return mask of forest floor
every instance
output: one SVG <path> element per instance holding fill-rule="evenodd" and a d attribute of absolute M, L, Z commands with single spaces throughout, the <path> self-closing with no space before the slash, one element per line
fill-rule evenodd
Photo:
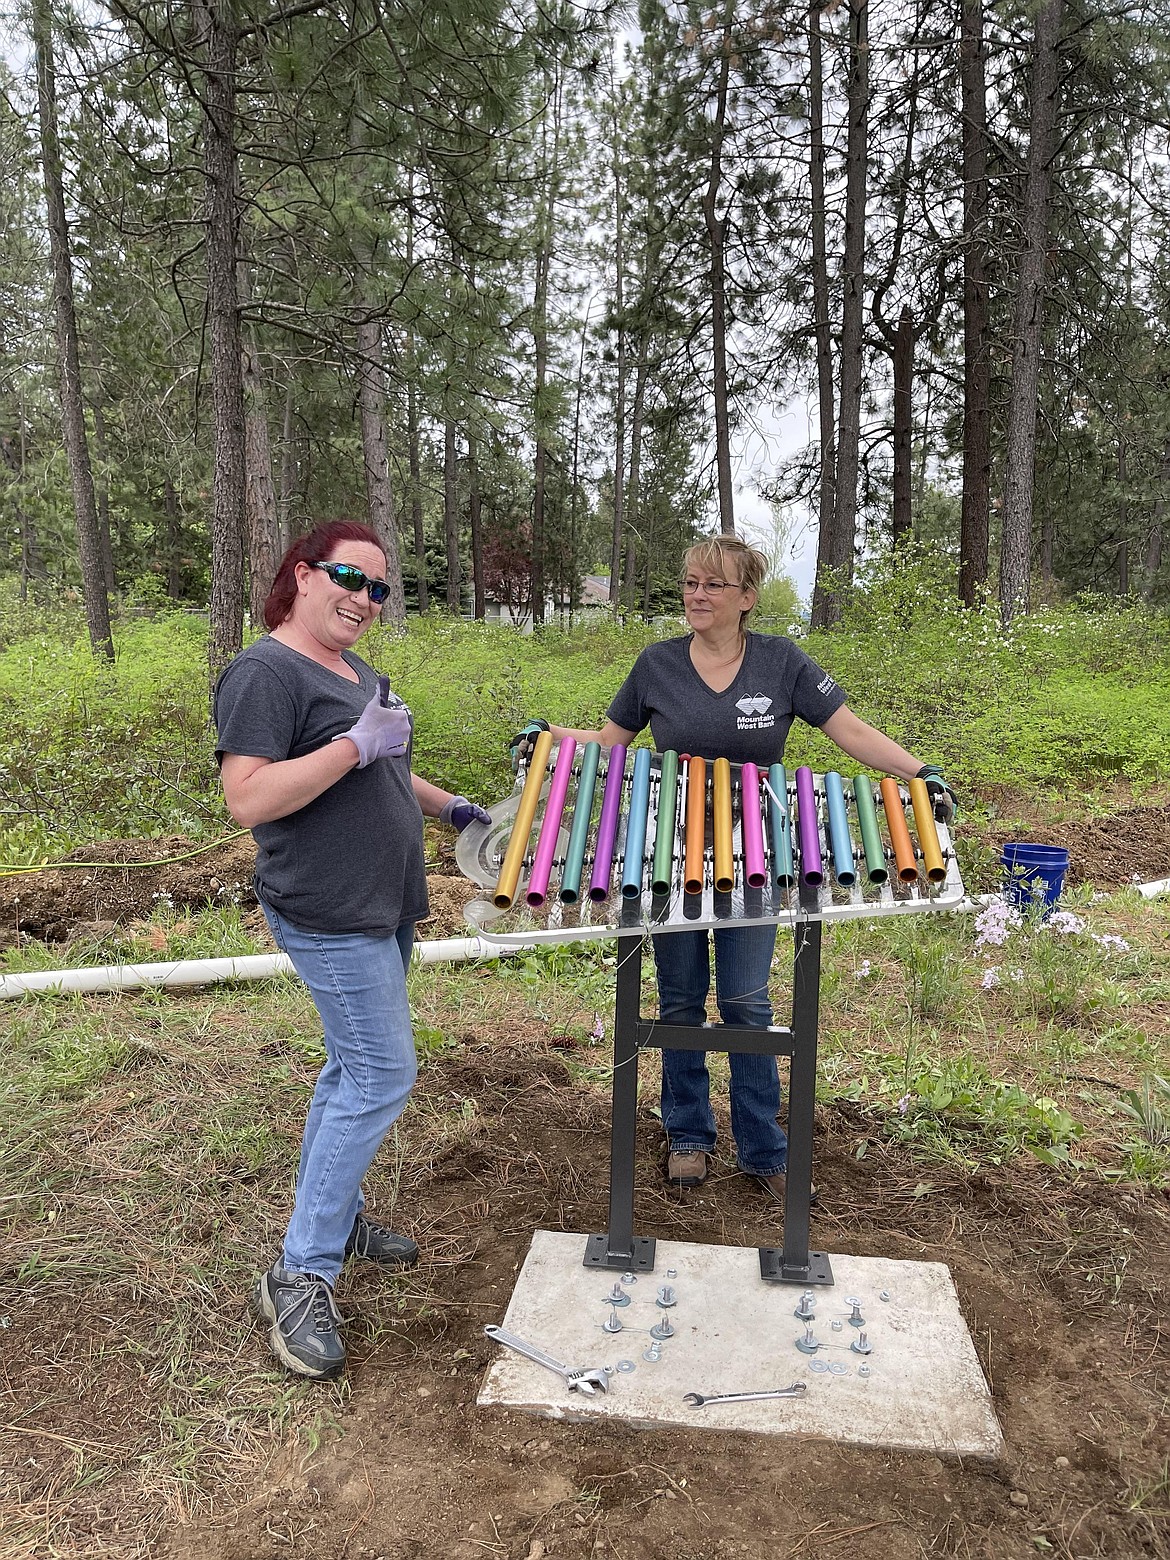
<path fill-rule="evenodd" d="M 1007 1442 L 1003 1460 L 989 1466 L 781 1437 L 557 1423 L 475 1406 L 491 1353 L 482 1326 L 501 1317 L 534 1229 L 598 1231 L 607 1219 L 609 1102 L 603 1071 L 554 1017 L 494 1001 L 485 969 L 482 1006 L 436 989 L 427 1012 L 444 1017 L 393 1154 L 381 1155 L 371 1185 L 373 1212 L 411 1230 L 424 1252 L 419 1268 L 397 1277 L 354 1266 L 340 1288 L 351 1361 L 341 1385 L 289 1385 L 271 1370 L 262 1338 L 246 1319 L 246 1259 L 232 1268 L 235 1286 L 206 1280 L 212 1243 L 246 1249 L 275 1236 L 286 1190 L 260 1149 L 204 1186 L 196 1154 L 170 1207 L 176 1241 L 142 1218 L 143 1139 L 150 1123 L 222 1113 L 214 1068 L 253 1068 L 281 1051 L 289 998 L 234 998 L 226 988 L 139 1002 L 78 998 L 66 1009 L 135 1046 L 136 1066 L 109 1074 L 65 1131 L 58 1116 L 21 1191 L 49 1209 L 40 1225 L 18 1222 L 0 1269 L 0 1554 L 8 1557 L 150 1555 L 163 1560 L 541 1560 L 729 1560 L 739 1556 L 845 1560 L 951 1555 L 981 1560 L 1170 1554 L 1170 1421 L 1167 1417 L 1170 1203 L 1162 1190 L 1054 1171 L 1024 1156 L 976 1170 L 915 1157 L 909 1147 L 881 1140 L 859 1106 L 843 1099 L 818 1106 L 813 1245 L 830 1251 L 945 1262 L 950 1267 Z M 164 896 L 181 912 L 248 883 L 252 844 L 246 837 L 173 867 L 46 871 L 0 884 L 0 940 L 101 941 L 115 926 L 149 918 Z M 660 1180 L 660 1132 L 648 1094 L 638 1119 L 638 1228 L 666 1239 L 750 1247 L 778 1241 L 775 1215 L 726 1159 L 702 1189 L 674 1197 Z M 1127 801 L 1099 825 L 1034 814 L 1026 831 L 982 829 L 983 846 L 1010 836 L 1073 845 L 1074 875 L 1102 890 L 1170 874 L 1170 811 Z M 457 935 L 470 885 L 457 878 L 448 846 L 433 848 L 432 917 L 420 936 Z M 179 1401 L 157 1312 L 172 1303 L 211 1364 Z M 150 861 L 179 853 L 184 841 L 154 839 L 101 847 L 92 860 Z M 309 1064 L 273 1102 L 284 1147 L 293 1142 Z M 92 1258 L 95 1221 L 124 1252 Z M 10 1003 L 4 1021 L 29 1024 L 26 1003 Z M 167 1470 L 146 1478 L 165 1438 Z M 178 1443 L 190 1446 L 191 1467 L 175 1469 Z M 1170 1003 L 1155 1038 L 1170 1044 Z"/>

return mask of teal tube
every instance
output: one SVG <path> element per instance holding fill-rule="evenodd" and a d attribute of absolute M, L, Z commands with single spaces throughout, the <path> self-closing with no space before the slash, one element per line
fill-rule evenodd
<path fill-rule="evenodd" d="M 857 806 L 858 821 L 870 884 L 884 884 L 888 878 L 888 870 L 878 824 L 872 781 L 867 774 L 859 773 L 853 778 L 853 788 Z"/>
<path fill-rule="evenodd" d="M 601 749 L 598 742 L 590 742 L 584 747 L 573 818 L 562 877 L 559 897 L 564 904 L 575 904 L 579 898 L 585 848 L 589 831 Z"/>
<path fill-rule="evenodd" d="M 676 751 L 668 750 L 662 754 L 658 799 L 657 819 L 651 881 L 652 893 L 658 896 L 669 893 L 673 879 L 675 850 L 675 829 L 677 812 L 678 771 L 679 759 Z"/>
<path fill-rule="evenodd" d="M 768 796 L 769 835 L 774 883 L 780 886 L 791 887 L 794 882 L 793 858 L 790 826 L 791 822 L 788 801 L 788 784 L 785 766 L 775 763 L 768 769 L 768 783 L 773 794 Z"/>
<path fill-rule="evenodd" d="M 824 786 L 828 816 L 829 838 L 836 880 L 841 886 L 850 887 L 856 882 L 854 848 L 848 825 L 845 796 L 841 774 L 830 770 L 824 774 Z"/>
<path fill-rule="evenodd" d="M 621 891 L 624 898 L 631 899 L 641 897 L 645 862 L 645 847 L 650 784 L 651 752 L 644 748 L 636 752 L 632 778 L 631 797 L 627 822 Z"/>

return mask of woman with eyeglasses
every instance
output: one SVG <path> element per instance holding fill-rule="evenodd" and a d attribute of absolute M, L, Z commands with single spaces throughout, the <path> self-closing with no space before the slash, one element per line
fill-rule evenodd
<path fill-rule="evenodd" d="M 367 1218 L 360 1184 L 379 1147 L 407 1103 L 417 1072 L 406 984 L 415 923 L 428 913 L 422 824 L 425 814 L 461 830 L 474 820 L 491 821 L 484 810 L 411 773 L 412 714 L 353 648 L 374 621 L 388 593 L 385 557 L 375 532 L 356 521 L 321 524 L 286 551 L 265 604 L 266 635 L 239 654 L 221 675 L 215 693 L 218 756 L 226 802 L 235 821 L 252 830 L 257 843 L 256 892 L 274 937 L 310 991 L 324 1027 L 326 1059 L 315 1087 L 302 1140 L 293 1210 L 279 1262 L 259 1278 L 252 1296 L 275 1355 L 291 1372 L 327 1378 L 343 1368 L 345 1353 L 333 1291 L 346 1257 L 364 1258 L 394 1269 L 411 1266 L 419 1255 L 415 1242 Z"/>
<path fill-rule="evenodd" d="M 954 796 L 941 774 L 850 711 L 836 682 L 786 636 L 753 633 L 746 627 L 767 567 L 763 554 L 734 537 L 723 535 L 696 544 L 685 553 L 681 588 L 689 635 L 648 645 L 614 698 L 600 731 L 577 730 L 533 721 L 511 742 L 514 753 L 526 752 L 539 728 L 609 747 L 628 744 L 649 724 L 656 749 L 766 767 L 782 761 L 787 734 L 796 716 L 823 730 L 852 758 L 884 773 L 925 779 L 941 817 L 954 814 Z M 783 1204 L 788 1137 L 779 1124 L 780 1088 L 775 1057 L 731 1053 L 731 1123 L 738 1168 Z M 717 1139 L 704 1052 L 662 1050 L 661 1117 L 667 1140 L 666 1177 L 675 1186 L 694 1188 L 706 1181 Z M 773 1022 L 767 987 L 777 927 L 766 925 L 714 930 L 716 1005 L 724 1023 L 764 1028 Z M 661 1022 L 694 1025 L 704 1023 L 710 983 L 710 943 L 706 929 L 653 935 Z"/>

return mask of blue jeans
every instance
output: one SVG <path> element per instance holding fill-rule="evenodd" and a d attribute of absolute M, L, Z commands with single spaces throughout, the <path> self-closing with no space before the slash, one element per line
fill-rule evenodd
<path fill-rule="evenodd" d="M 288 1271 L 312 1273 L 334 1284 L 344 1262 L 345 1246 L 364 1203 L 360 1184 L 391 1126 L 403 1112 L 416 1078 L 417 1066 L 406 987 L 406 972 L 413 943 L 414 923 L 405 923 L 391 936 L 319 933 L 293 924 L 266 905 L 262 905 L 276 944 L 287 954 L 310 993 L 323 1023 L 327 1058 L 316 1083 L 302 1139 L 294 1208 L 285 1238 L 282 1261 Z"/>
<path fill-rule="evenodd" d="M 731 1121 L 739 1168 L 751 1175 L 770 1175 L 786 1169 L 787 1138 L 777 1119 L 781 1103 L 776 1057 L 732 1052 L 729 1057 Z M 723 1023 L 755 1028 L 767 1027 L 773 1020 L 767 984 L 777 931 L 774 925 L 714 930 L 717 1008 Z M 717 1128 L 711 1108 L 705 1052 L 662 1050 L 662 1120 L 672 1152 L 714 1151 Z M 706 1020 L 706 1002 L 710 985 L 710 963 L 707 931 L 665 933 L 652 937 L 659 992 L 660 1021 L 698 1026 Z"/>

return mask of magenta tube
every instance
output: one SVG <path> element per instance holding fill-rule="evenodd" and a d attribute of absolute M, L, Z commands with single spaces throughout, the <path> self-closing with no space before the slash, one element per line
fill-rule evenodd
<path fill-rule="evenodd" d="M 765 868 L 759 771 L 756 765 L 746 761 L 741 768 L 740 798 L 741 802 L 741 823 L 746 883 L 752 887 L 761 887 L 768 881 Z"/>
<path fill-rule="evenodd" d="M 554 857 L 571 776 L 576 740 L 566 736 L 560 743 L 526 893 L 526 901 L 530 906 L 538 907 L 543 904 L 547 895 L 549 875 Z"/>
<path fill-rule="evenodd" d="M 627 750 L 624 745 L 618 744 L 611 748 L 598 827 L 593 870 L 590 881 L 589 896 L 593 901 L 603 901 L 609 896 L 614 849 L 621 807 L 623 781 Z"/>
<path fill-rule="evenodd" d="M 812 769 L 807 766 L 800 766 L 795 773 L 798 810 L 798 829 L 800 849 L 800 883 L 810 886 L 820 886 L 824 880 Z"/>

